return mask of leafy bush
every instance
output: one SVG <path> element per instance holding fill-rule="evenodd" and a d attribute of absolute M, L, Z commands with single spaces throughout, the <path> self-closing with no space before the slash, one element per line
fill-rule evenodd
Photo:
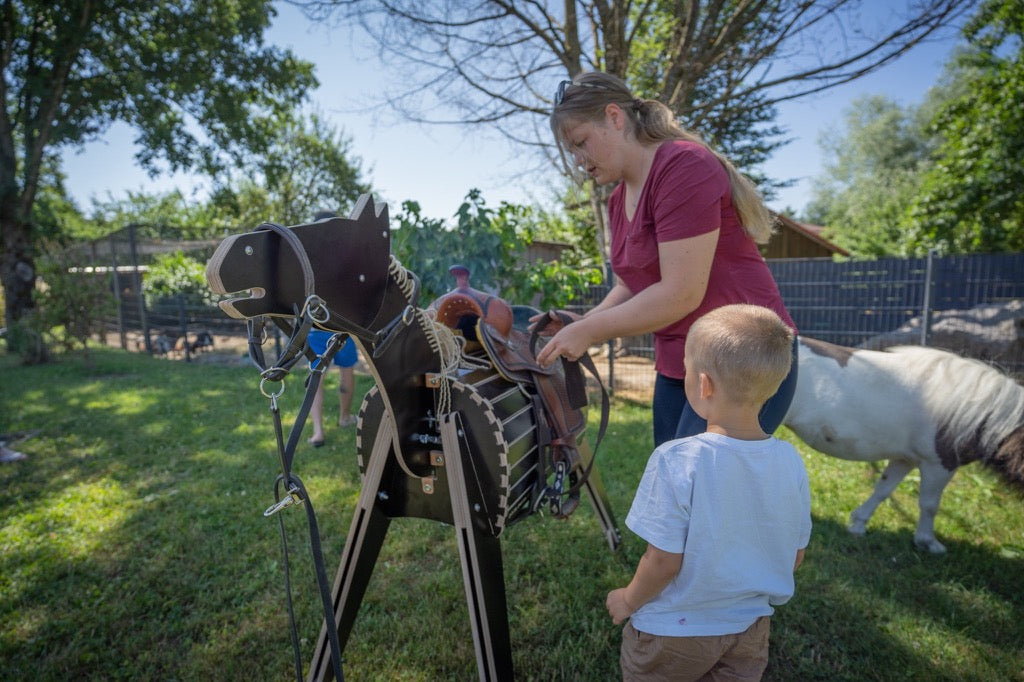
<path fill-rule="evenodd" d="M 526 249 L 535 240 L 544 219 L 528 207 L 502 202 L 497 209 L 488 207 L 478 190 L 471 190 L 456 213 L 456 224 L 450 228 L 444 221 L 422 217 L 418 203 L 405 201 L 397 218 L 398 227 L 392 230 L 392 250 L 399 260 L 419 277 L 421 284 L 421 305 L 452 289 L 456 283 L 447 268 L 458 263 L 469 268 L 471 275 L 470 285 L 478 289 L 498 293 L 511 303 L 534 304 L 543 309 L 565 306 L 583 288 L 601 281 L 601 269 L 577 247 L 569 245 L 556 261 L 527 262 Z"/>
<path fill-rule="evenodd" d="M 66 252 L 53 248 L 46 258 L 41 259 L 38 272 L 39 282 L 35 297 L 36 304 L 8 333 L 13 340 L 10 345 L 18 351 L 24 364 L 37 364 L 49 361 L 51 347 L 55 346 L 69 352 L 79 345 L 88 359 L 87 341 L 92 335 L 101 331 L 104 317 L 112 312 L 113 304 L 109 279 L 104 276 L 80 271 Z"/>
<path fill-rule="evenodd" d="M 213 305 L 216 300 L 208 285 L 205 274 L 205 265 L 179 251 L 158 256 L 143 277 L 143 288 L 147 305 L 151 306 L 168 301 L 182 295 L 187 305 Z"/>

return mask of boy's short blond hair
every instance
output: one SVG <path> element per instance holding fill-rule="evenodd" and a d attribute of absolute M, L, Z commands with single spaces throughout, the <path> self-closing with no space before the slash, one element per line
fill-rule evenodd
<path fill-rule="evenodd" d="M 709 312 L 697 320 L 689 329 L 685 351 L 693 371 L 707 373 L 732 400 L 760 406 L 774 394 L 791 369 L 793 332 L 774 311 L 760 306 L 745 304 L 730 304 Z"/>

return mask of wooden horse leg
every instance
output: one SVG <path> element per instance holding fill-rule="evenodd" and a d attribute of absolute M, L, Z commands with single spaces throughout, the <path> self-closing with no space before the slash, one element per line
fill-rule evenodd
<path fill-rule="evenodd" d="M 390 451 L 394 429 L 390 415 L 385 411 L 382 417 L 368 462 L 358 501 L 332 590 L 335 622 L 337 626 L 340 647 L 343 652 L 391 521 L 376 505 L 383 473 Z M 307 678 L 308 682 L 324 682 L 334 679 L 326 623 L 323 623 Z"/>
<path fill-rule="evenodd" d="M 475 524 L 471 513 L 467 474 L 472 466 L 465 460 L 472 455 L 467 449 L 460 446 L 459 432 L 462 428 L 458 412 L 442 415 L 440 432 L 453 514 L 462 566 L 465 590 L 478 666 L 479 679 L 483 682 L 510 681 L 514 680 L 501 551 L 498 538 Z"/>
<path fill-rule="evenodd" d="M 866 531 L 866 525 L 881 502 L 888 498 L 907 474 L 916 466 L 908 460 L 895 458 L 889 460 L 888 464 L 876 483 L 872 496 L 850 514 L 850 521 L 847 528 L 849 532 L 855 535 L 864 535 Z"/>

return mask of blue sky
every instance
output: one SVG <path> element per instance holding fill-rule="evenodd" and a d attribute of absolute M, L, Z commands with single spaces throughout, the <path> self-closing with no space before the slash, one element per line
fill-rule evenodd
<path fill-rule="evenodd" d="M 365 174 L 380 195 L 395 210 L 403 199 L 418 200 L 426 216 L 441 218 L 452 216 L 470 188 L 479 188 L 490 206 L 504 201 L 550 204 L 550 187 L 557 179 L 553 171 L 525 179 L 515 175 L 522 167 L 523 150 L 512 147 L 499 134 L 450 126 L 426 126 L 402 122 L 390 111 L 368 112 L 360 110 L 360 104 L 395 77 L 379 67 L 373 47 L 359 44 L 360 36 L 310 24 L 293 6 L 278 3 L 279 15 L 268 35 L 268 42 L 292 48 L 301 58 L 314 62 L 321 85 L 312 98 L 318 109 L 351 139 L 353 154 L 361 158 Z M 775 153 L 762 169 L 773 179 L 796 179 L 796 185 L 781 191 L 771 207 L 802 209 L 808 200 L 812 178 L 820 173 L 822 160 L 818 141 L 821 131 L 841 125 L 843 112 L 857 96 L 881 93 L 905 105 L 920 103 L 929 87 L 935 84 L 955 41 L 950 38 L 916 47 L 896 62 L 868 76 L 813 97 L 780 105 L 777 123 L 788 129 L 792 142 Z M 195 185 L 188 176 L 149 178 L 135 165 L 131 129 L 118 124 L 100 140 L 64 157 L 68 189 L 82 208 L 89 208 L 90 198 L 123 197 L 127 190 L 157 192 L 177 186 L 188 192 Z"/>

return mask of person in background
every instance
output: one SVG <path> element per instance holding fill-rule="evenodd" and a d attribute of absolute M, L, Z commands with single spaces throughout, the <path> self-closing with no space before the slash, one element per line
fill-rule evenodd
<path fill-rule="evenodd" d="M 624 680 L 759 680 L 768 662 L 770 617 L 775 607 L 788 601 L 795 592 L 794 573 L 802 561 L 811 533 L 809 481 L 803 462 L 793 446 L 764 432 L 757 418 L 762 407 L 790 371 L 793 332 L 775 313 L 763 307 L 741 304 L 720 307 L 700 318 L 690 328 L 687 340 L 685 389 L 690 406 L 708 423 L 706 433 L 667 442 L 652 452 L 625 523 L 648 544 L 630 583 L 607 594 L 606 607 L 616 625 L 627 619 L 619 656 Z"/>
<path fill-rule="evenodd" d="M 347 427 L 355 424 L 356 419 L 352 414 L 353 395 L 355 387 L 354 367 L 358 360 L 358 351 L 350 336 L 333 357 L 332 364 L 339 368 L 339 397 L 340 403 L 338 423 L 339 427 Z M 322 447 L 325 443 L 323 416 L 324 406 L 324 381 L 325 377 L 321 377 L 310 411 L 313 433 L 308 442 L 316 448 Z M 314 329 L 309 331 L 308 340 L 311 349 L 319 356 L 323 354 L 333 333 Z M 310 363 L 311 369 L 315 369 L 319 361 L 319 357 Z"/>
<path fill-rule="evenodd" d="M 562 156 L 601 185 L 616 183 L 608 203 L 611 265 L 617 280 L 603 301 L 578 320 L 558 329 L 557 320 L 547 328 L 556 331 L 537 358 L 545 366 L 561 356 L 575 361 L 592 346 L 610 339 L 654 332 L 656 374 L 653 406 L 654 444 L 705 431 L 706 424 L 687 403 L 684 387 L 684 356 L 687 333 L 696 319 L 715 308 L 732 303 L 756 304 L 774 310 L 795 333 L 796 328 L 784 306 L 776 284 L 758 248 L 772 233 L 773 219 L 753 184 L 736 170 L 730 161 L 678 124 L 671 110 L 660 102 L 636 98 L 621 79 L 596 71 L 559 84 L 549 122 Z M 765 432 L 772 433 L 782 421 L 795 391 L 796 365 L 766 406 L 760 420 Z"/>

